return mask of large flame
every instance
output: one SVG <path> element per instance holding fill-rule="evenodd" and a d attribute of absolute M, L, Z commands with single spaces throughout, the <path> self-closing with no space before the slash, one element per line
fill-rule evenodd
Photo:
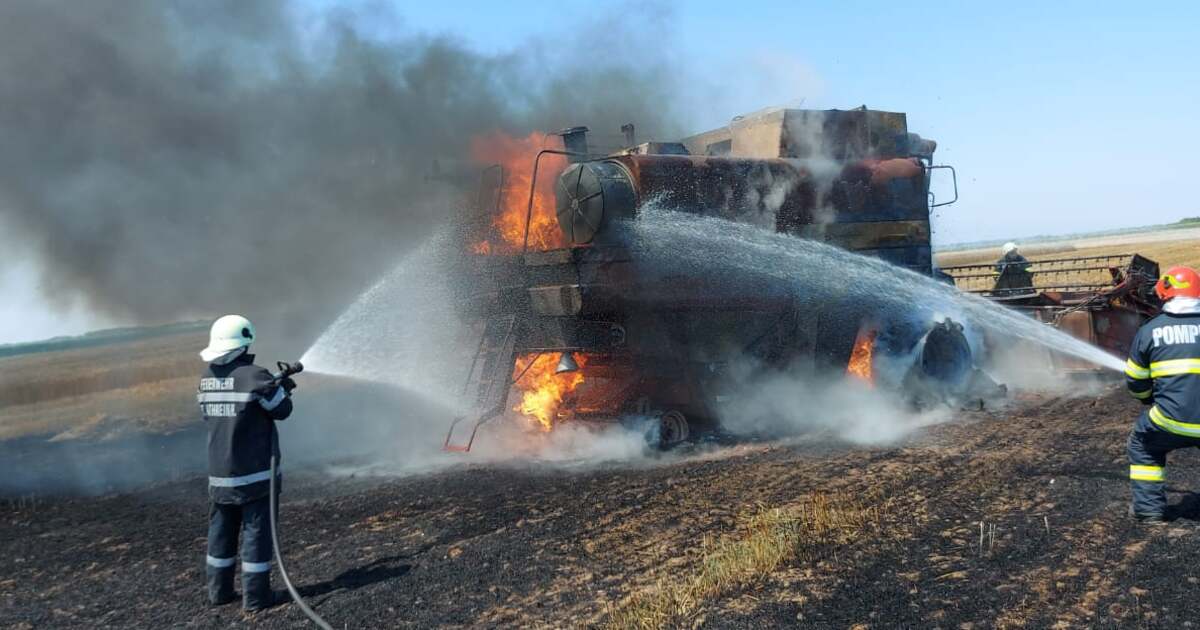
<path fill-rule="evenodd" d="M 514 384 L 515 388 L 523 394 L 521 400 L 513 409 L 532 421 L 541 431 L 549 431 L 553 428 L 560 407 L 565 396 L 576 389 L 584 380 L 583 374 L 578 370 L 558 374 L 554 373 L 558 363 L 559 355 L 554 353 L 544 353 L 518 356 L 515 366 L 514 377 L 518 379 Z M 581 367 L 587 362 L 583 355 L 575 355 L 577 364 Z"/>
<path fill-rule="evenodd" d="M 858 334 L 846 370 L 847 375 L 859 379 L 868 385 L 874 385 L 873 354 L 876 334 L 874 330 L 862 329 Z"/>
<path fill-rule="evenodd" d="M 499 211 L 492 220 L 499 242 L 476 244 L 472 249 L 477 253 L 490 253 L 496 251 L 520 251 L 525 241 L 526 218 L 529 211 L 529 196 L 535 159 L 539 151 L 546 148 L 561 149 L 561 139 L 541 132 L 534 132 L 523 138 L 512 137 L 500 131 L 472 139 L 471 158 L 482 166 L 499 164 L 503 167 L 504 185 L 500 196 Z M 530 249 L 545 250 L 566 247 L 567 243 L 558 225 L 555 212 L 554 183 L 567 164 L 563 156 L 547 154 L 542 157 L 538 168 L 537 181 L 529 223 L 528 245 Z"/>

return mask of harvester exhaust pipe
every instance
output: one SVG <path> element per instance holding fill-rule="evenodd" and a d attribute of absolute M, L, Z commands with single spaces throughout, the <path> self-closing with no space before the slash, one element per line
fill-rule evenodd
<path fill-rule="evenodd" d="M 573 164 L 578 162 L 585 161 L 585 157 L 588 152 L 587 133 L 589 129 L 585 126 L 566 128 L 557 134 L 562 138 L 565 151 L 569 153 L 567 157 L 568 162 Z"/>
<path fill-rule="evenodd" d="M 624 140 L 626 147 L 632 147 L 636 145 L 636 140 L 635 127 L 633 123 L 628 123 L 621 126 L 621 131 L 624 137 Z"/>

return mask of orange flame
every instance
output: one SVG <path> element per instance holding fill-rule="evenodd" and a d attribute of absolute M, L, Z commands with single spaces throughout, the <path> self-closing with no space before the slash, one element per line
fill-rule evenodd
<path fill-rule="evenodd" d="M 488 135 L 474 138 L 471 144 L 471 158 L 481 165 L 501 164 L 504 170 L 504 185 L 500 199 L 500 209 L 492 221 L 501 242 L 487 244 L 487 251 L 481 251 L 481 243 L 472 247 L 476 253 L 489 253 L 496 250 L 519 251 L 524 243 L 529 197 L 535 159 L 539 151 L 545 148 L 561 149 L 561 141 L 556 137 L 535 131 L 525 138 L 516 138 L 500 132 L 494 132 Z M 535 250 L 544 250 L 567 247 L 567 243 L 558 225 L 555 211 L 554 184 L 557 177 L 567 165 L 564 156 L 546 155 L 541 158 L 529 221 L 528 247 Z"/>
<path fill-rule="evenodd" d="M 543 431 L 548 431 L 552 429 L 564 397 L 575 390 L 584 380 L 583 374 L 579 370 L 558 374 L 554 373 L 558 362 L 558 355 L 553 353 L 529 354 L 518 357 L 515 365 L 514 378 L 519 377 L 514 385 L 522 394 L 522 399 L 513 409 L 532 421 L 536 427 Z M 575 355 L 577 364 L 582 367 L 587 359 L 580 355 Z"/>
<path fill-rule="evenodd" d="M 874 386 L 873 359 L 873 352 L 876 333 L 872 330 L 861 329 L 858 334 L 846 370 L 847 375 L 858 379 L 870 386 Z"/>

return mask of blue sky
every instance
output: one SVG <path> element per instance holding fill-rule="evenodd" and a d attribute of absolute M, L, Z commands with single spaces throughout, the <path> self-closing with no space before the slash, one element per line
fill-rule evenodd
<path fill-rule="evenodd" d="M 669 55 L 696 92 L 681 94 L 682 106 L 699 131 L 726 123 L 731 116 L 775 105 L 833 108 L 869 107 L 908 113 L 909 129 L 939 142 L 938 160 L 958 169 L 961 201 L 936 213 L 934 241 L 944 243 L 1097 230 L 1168 222 L 1200 214 L 1200 204 L 1192 190 L 1195 151 L 1200 145 L 1200 57 L 1194 43 L 1200 33 L 1200 3 L 1160 3 L 1142 9 L 1129 2 L 898 3 L 894 2 L 694 2 L 660 4 L 665 48 L 645 53 Z M 377 25 L 381 37 L 393 29 L 451 35 L 483 53 L 507 53 L 541 37 L 556 38 L 591 15 L 612 15 L 615 5 L 560 0 L 556 2 L 415 2 L 396 5 L 403 22 Z M 0 274 L 1 343 L 74 333 L 121 322 L 99 321 L 82 310 L 48 306 L 38 296 L 31 270 L 16 266 Z M 645 11 L 630 10 L 629 19 L 644 19 Z"/>
<path fill-rule="evenodd" d="M 1189 191 L 1194 148 L 1200 147 L 1200 52 L 1200 3 L 1148 3 L 1148 9 L 1129 2 L 929 3 L 863 2 L 738 2 L 693 1 L 665 4 L 672 53 L 685 73 L 707 83 L 703 97 L 690 96 L 697 124 L 705 128 L 721 125 L 734 115 L 784 103 L 815 108 L 848 108 L 860 105 L 907 113 L 910 129 L 939 142 L 938 160 L 957 167 L 962 201 L 939 211 L 935 219 L 935 240 L 945 243 L 1129 227 L 1200 215 L 1200 205 Z M 416 3 L 403 9 L 409 28 L 453 34 L 484 52 L 503 52 L 538 34 L 560 32 L 598 7 L 588 2 L 508 2 L 493 4 Z"/>

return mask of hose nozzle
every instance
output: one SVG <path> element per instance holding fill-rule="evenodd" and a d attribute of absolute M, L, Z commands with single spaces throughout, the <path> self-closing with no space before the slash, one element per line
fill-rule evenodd
<path fill-rule="evenodd" d="M 280 361 L 276 363 L 278 371 L 274 376 L 275 380 L 280 380 L 302 372 L 304 368 L 302 363 L 298 361 L 290 363 Z"/>

